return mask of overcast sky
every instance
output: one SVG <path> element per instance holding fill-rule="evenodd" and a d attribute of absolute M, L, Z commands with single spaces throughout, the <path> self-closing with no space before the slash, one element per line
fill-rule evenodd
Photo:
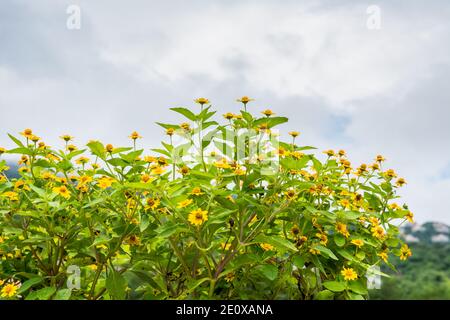
<path fill-rule="evenodd" d="M 450 40 L 450 3 L 446 0 L 424 1 L 267 1 L 261 0 L 191 1 L 32 0 L 2 0 L 0 4 L 0 146 L 12 147 L 6 135 L 30 127 L 52 147 L 62 143 L 56 138 L 63 133 L 73 134 L 80 145 L 93 138 L 116 144 L 127 144 L 129 132 L 136 130 L 145 137 L 140 143 L 156 148 L 163 131 L 154 122 L 177 122 L 181 119 L 167 110 L 171 106 L 193 106 L 193 99 L 202 96 L 209 98 L 222 115 L 225 111 L 237 112 L 239 107 L 235 99 L 246 94 L 258 100 L 248 106 L 258 112 L 267 108 L 290 118 L 289 124 L 282 127 L 284 137 L 291 128 L 302 132 L 300 143 L 326 149 L 346 148 L 354 163 L 371 162 L 377 153 L 388 157 L 387 166 L 395 169 L 409 181 L 401 193 L 420 222 L 433 220 L 450 223 Z M 81 29 L 69 30 L 66 23 L 69 16 L 66 12 L 69 5 L 78 5 L 81 10 Z M 375 5 L 380 9 L 380 29 L 367 28 L 368 6 Z"/>

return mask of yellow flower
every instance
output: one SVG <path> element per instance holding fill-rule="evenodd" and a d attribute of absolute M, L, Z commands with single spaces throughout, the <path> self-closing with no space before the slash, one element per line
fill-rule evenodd
<path fill-rule="evenodd" d="M 246 96 L 244 96 L 239 99 L 237 99 L 237 102 L 242 102 L 240 103 L 246 104 L 251 101 L 254 101 L 254 99 L 252 99 Z"/>
<path fill-rule="evenodd" d="M 29 160 L 27 156 L 26 155 L 22 155 L 20 160 L 18 162 L 19 165 L 23 164 L 27 164 Z"/>
<path fill-rule="evenodd" d="M 228 200 L 234 203 L 236 202 L 231 194 L 230 194 L 228 195 L 227 196 L 227 200 Z"/>
<path fill-rule="evenodd" d="M 235 277 L 234 273 L 231 272 L 229 273 L 224 277 L 225 281 L 229 283 L 233 281 L 235 278 Z"/>
<path fill-rule="evenodd" d="M 397 175 L 393 169 L 390 169 L 385 172 L 384 173 L 385 176 L 389 178 L 393 178 L 397 177 Z"/>
<path fill-rule="evenodd" d="M 296 225 L 294 225 L 291 229 L 291 233 L 295 236 L 299 235 L 300 231 L 299 227 Z"/>
<path fill-rule="evenodd" d="M 174 133 L 175 129 L 173 128 L 170 128 L 166 129 L 166 134 L 170 136 L 172 136 Z"/>
<path fill-rule="evenodd" d="M 201 225 L 206 221 L 208 220 L 208 212 L 204 210 L 198 209 L 191 211 L 188 217 L 188 221 L 192 224 L 196 226 L 200 226 Z"/>
<path fill-rule="evenodd" d="M 1 293 L 1 297 L 7 298 L 11 298 L 15 296 L 17 292 L 17 291 L 20 287 L 20 283 L 8 283 L 2 288 Z"/>
<path fill-rule="evenodd" d="M 215 167 L 219 168 L 226 169 L 230 168 L 230 164 L 229 166 L 227 159 L 226 161 L 226 158 L 222 158 L 220 161 L 216 161 L 214 164 Z"/>
<path fill-rule="evenodd" d="M 382 239 L 385 237 L 385 232 L 383 228 L 381 226 L 377 225 L 371 228 L 372 235 L 376 238 L 381 240 Z"/>
<path fill-rule="evenodd" d="M 295 190 L 291 189 L 284 192 L 284 193 L 286 197 L 288 200 L 292 200 L 296 198 L 297 194 L 296 194 Z"/>
<path fill-rule="evenodd" d="M 380 167 L 378 163 L 373 163 L 370 167 L 373 171 L 381 169 L 380 168 Z"/>
<path fill-rule="evenodd" d="M 399 178 L 398 180 L 397 178 L 396 185 L 400 187 L 404 185 L 405 184 L 407 184 L 406 180 L 403 178 Z"/>
<path fill-rule="evenodd" d="M 347 225 L 340 222 L 337 222 L 336 227 L 336 231 L 341 234 L 345 236 L 346 238 L 350 235 L 347 229 Z"/>
<path fill-rule="evenodd" d="M 188 131 L 190 131 L 190 127 L 189 123 L 181 123 L 180 126 L 183 130 Z"/>
<path fill-rule="evenodd" d="M 351 280 L 356 280 L 358 277 L 357 273 L 351 268 L 346 268 L 344 267 L 341 272 L 341 273 L 344 277 L 344 280 L 348 280 L 353 281 Z"/>
<path fill-rule="evenodd" d="M 375 159 L 375 161 L 380 163 L 386 160 L 386 158 L 385 158 L 381 155 L 377 155 Z"/>
<path fill-rule="evenodd" d="M 75 161 L 77 164 L 82 165 L 87 164 L 89 162 L 89 158 L 82 156 L 75 160 Z"/>
<path fill-rule="evenodd" d="M 341 157 L 347 156 L 346 155 L 346 151 L 342 149 L 338 151 L 338 155 Z"/>
<path fill-rule="evenodd" d="M 383 251 L 377 254 L 386 264 L 388 261 L 388 251 L 386 250 Z"/>
<path fill-rule="evenodd" d="M 2 147 L 0 147 L 0 155 L 6 152 L 6 149 Z"/>
<path fill-rule="evenodd" d="M 295 138 L 300 135 L 300 133 L 296 131 L 291 131 L 287 133 L 292 136 L 294 138 Z"/>
<path fill-rule="evenodd" d="M 315 255 L 320 255 L 320 251 L 314 248 L 312 248 L 308 251 L 312 254 Z"/>
<path fill-rule="evenodd" d="M 195 102 L 196 103 L 197 103 L 203 106 L 205 104 L 209 104 L 210 102 L 207 98 L 201 97 L 199 98 L 198 98 L 194 100 Z"/>
<path fill-rule="evenodd" d="M 289 156 L 290 152 L 282 147 L 280 147 L 277 152 L 280 157 L 282 157 Z"/>
<path fill-rule="evenodd" d="M 149 209 L 153 210 L 157 208 L 160 204 L 160 200 L 159 199 L 151 198 L 147 198 L 146 202 L 147 204 L 145 208 L 148 210 Z"/>
<path fill-rule="evenodd" d="M 78 184 L 80 185 L 84 185 L 88 183 L 93 181 L 93 178 L 91 176 L 83 175 L 85 176 L 80 176 L 78 180 Z"/>
<path fill-rule="evenodd" d="M 87 185 L 83 184 L 78 184 L 76 187 L 76 189 L 80 191 L 82 193 L 87 193 L 89 191 L 89 187 Z"/>
<path fill-rule="evenodd" d="M 25 173 L 30 171 L 31 170 L 27 167 L 20 167 L 18 170 L 19 173 Z"/>
<path fill-rule="evenodd" d="M 67 146 L 67 150 L 71 152 L 75 151 L 76 149 L 77 151 L 77 147 L 75 145 L 71 144 Z"/>
<path fill-rule="evenodd" d="M 152 156 L 144 156 L 144 162 L 148 163 L 152 163 L 157 162 L 157 158 Z"/>
<path fill-rule="evenodd" d="M 328 238 L 326 234 L 324 233 L 316 233 L 316 237 L 320 239 L 320 243 L 325 246 L 326 246 L 328 242 Z"/>
<path fill-rule="evenodd" d="M 155 179 L 153 178 L 147 174 L 143 174 L 142 176 L 141 174 L 141 182 L 145 183 L 149 183 L 153 181 Z"/>
<path fill-rule="evenodd" d="M 396 210 L 400 209 L 400 207 L 397 203 L 393 203 L 389 205 L 389 208 L 392 210 Z"/>
<path fill-rule="evenodd" d="M 271 251 L 274 250 L 274 247 L 271 245 L 267 243 L 261 243 L 260 246 L 263 250 L 267 251 Z"/>
<path fill-rule="evenodd" d="M 88 266 L 91 270 L 96 271 L 98 268 L 97 264 L 92 264 Z"/>
<path fill-rule="evenodd" d="M 114 148 L 112 144 L 107 144 L 105 147 L 105 149 L 108 153 L 112 153 L 114 150 Z"/>
<path fill-rule="evenodd" d="M 18 193 L 11 191 L 7 191 L 2 194 L 2 196 L 9 198 L 10 201 L 17 201 L 19 200 L 19 196 Z"/>
<path fill-rule="evenodd" d="M 160 166 L 156 166 L 158 167 L 153 168 L 151 172 L 151 173 L 155 175 L 159 175 L 163 174 L 166 170 L 162 167 Z"/>
<path fill-rule="evenodd" d="M 405 217 L 410 223 L 414 223 L 414 215 L 413 213 L 409 211 L 405 216 Z"/>
<path fill-rule="evenodd" d="M 63 185 L 59 187 L 55 187 L 52 189 L 54 193 L 56 193 L 67 199 L 69 199 L 71 195 L 69 190 L 68 190 L 66 186 Z"/>
<path fill-rule="evenodd" d="M 227 113 L 222 116 L 226 119 L 230 120 L 236 117 L 235 116 L 233 113 L 227 112 L 229 113 Z"/>
<path fill-rule="evenodd" d="M 139 237 L 135 235 L 130 235 L 125 241 L 127 244 L 134 245 L 136 246 L 141 244 L 141 241 Z"/>
<path fill-rule="evenodd" d="M 237 168 L 234 170 L 234 174 L 238 176 L 241 176 L 246 174 L 246 171 L 243 169 L 241 168 Z"/>
<path fill-rule="evenodd" d="M 336 153 L 332 150 L 331 149 L 323 151 L 323 153 L 330 157 L 334 156 L 335 154 Z"/>
<path fill-rule="evenodd" d="M 190 170 L 189 167 L 185 166 L 184 166 L 180 168 L 179 171 L 183 176 L 187 175 L 188 174 Z"/>
<path fill-rule="evenodd" d="M 373 217 L 369 217 L 369 222 L 374 226 L 375 226 L 379 225 L 380 222 L 378 218 Z"/>
<path fill-rule="evenodd" d="M 229 250 L 231 246 L 231 243 L 223 243 L 223 241 L 220 245 L 221 249 L 225 250 Z"/>
<path fill-rule="evenodd" d="M 347 199 L 341 199 L 343 200 L 339 200 L 339 204 L 341 204 L 344 208 L 349 209 L 351 205 L 350 201 Z"/>
<path fill-rule="evenodd" d="M 299 159 L 303 158 L 304 157 L 304 153 L 297 151 L 292 152 L 290 153 L 292 157 L 293 157 L 298 160 Z"/>
<path fill-rule="evenodd" d="M 204 194 L 201 189 L 202 188 L 196 187 L 194 187 L 190 193 L 190 194 L 195 196 L 199 196 L 203 194 Z"/>
<path fill-rule="evenodd" d="M 410 249 L 407 244 L 403 244 L 403 245 L 400 250 L 401 254 L 400 255 L 400 260 L 407 260 L 412 254 L 411 250 Z"/>
<path fill-rule="evenodd" d="M 71 141 L 71 139 L 72 141 L 74 137 L 67 134 L 63 134 L 65 135 L 60 136 L 61 139 L 67 142 Z"/>
<path fill-rule="evenodd" d="M 143 137 L 141 136 L 140 136 L 138 132 L 134 131 L 134 133 L 133 131 L 129 137 L 130 139 L 135 140 Z"/>
<path fill-rule="evenodd" d="M 360 248 L 364 245 L 364 241 L 360 239 L 353 239 L 355 240 L 351 240 L 352 245 L 353 244 L 359 248 Z"/>
<path fill-rule="evenodd" d="M 184 208 L 188 206 L 193 203 L 193 200 L 191 199 L 188 199 L 184 200 L 180 202 L 178 202 L 177 208 Z"/>
<path fill-rule="evenodd" d="M 273 115 L 275 114 L 271 111 L 273 110 L 267 109 L 262 112 L 261 113 L 268 117 L 271 117 L 269 116 Z"/>
<path fill-rule="evenodd" d="M 98 180 L 98 185 L 101 189 L 105 189 L 111 187 L 111 186 L 114 181 L 115 180 L 109 177 L 103 177 Z"/>
<path fill-rule="evenodd" d="M 20 134 L 28 139 L 30 139 L 34 136 L 33 135 L 32 129 L 26 128 L 28 129 L 26 129 L 22 132 Z"/>

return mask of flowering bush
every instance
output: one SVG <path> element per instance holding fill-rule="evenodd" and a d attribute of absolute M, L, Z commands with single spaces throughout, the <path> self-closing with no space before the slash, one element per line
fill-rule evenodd
<path fill-rule="evenodd" d="M 72 144 L 73 136 L 60 136 L 65 147 L 59 150 L 47 146 L 30 128 L 21 132 L 22 138 L 10 137 L 17 147 L 10 150 L 0 148 L 0 156 L 4 153 L 20 155 L 19 179 L 10 179 L 3 172 L 7 170 L 5 159 L 0 162 L 0 294 L 2 299 L 278 299 L 359 299 L 368 298 L 366 272 L 373 266 L 384 263 L 394 268 L 389 261 L 390 254 L 407 259 L 412 251 L 398 239 L 398 224 L 392 221 L 412 221 L 413 216 L 406 205 L 400 206 L 393 202 L 398 188 L 407 183 L 391 169 L 383 170 L 384 157 L 378 155 L 373 164 L 353 167 L 344 150 L 326 150 L 322 162 L 313 152 L 314 148 L 297 144 L 299 133 L 292 130 L 289 142 L 280 142 L 274 127 L 289 120 L 266 109 L 259 118 L 246 111 L 251 99 L 244 97 L 238 100 L 244 108 L 238 114 L 226 113 L 224 125 L 212 120 L 215 113 L 206 98 L 197 99 L 198 113 L 186 108 L 172 108 L 187 119 L 180 125 L 160 123 L 168 139 L 148 156 L 140 146 L 140 135 L 134 131 L 130 136 L 131 145 L 122 148 L 92 140 L 82 149 Z"/>

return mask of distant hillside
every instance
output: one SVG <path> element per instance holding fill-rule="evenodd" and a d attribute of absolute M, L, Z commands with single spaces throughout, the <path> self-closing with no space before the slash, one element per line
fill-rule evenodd
<path fill-rule="evenodd" d="M 428 223 L 420 224 L 408 225 L 401 228 L 402 237 L 404 238 L 406 242 L 411 243 L 431 244 L 440 243 L 449 243 L 450 227 L 444 223 L 434 222 L 426 222 Z"/>
<path fill-rule="evenodd" d="M 449 228 L 446 224 L 434 222 L 428 222 L 423 224 L 417 224 L 406 226 L 401 228 L 402 236 L 406 242 L 408 242 L 412 250 L 413 255 L 406 261 L 401 261 L 396 257 L 392 257 L 394 263 L 397 267 L 396 271 L 391 270 L 387 267 L 383 266 L 382 270 L 392 277 L 382 279 L 381 290 L 371 290 L 371 299 L 446 299 L 450 299 L 450 255 Z"/>
<path fill-rule="evenodd" d="M 18 178 L 19 176 L 17 169 L 18 171 L 18 165 L 14 163 L 7 163 L 7 166 L 11 168 L 9 170 L 5 172 L 6 176 L 11 179 L 12 178 Z"/>

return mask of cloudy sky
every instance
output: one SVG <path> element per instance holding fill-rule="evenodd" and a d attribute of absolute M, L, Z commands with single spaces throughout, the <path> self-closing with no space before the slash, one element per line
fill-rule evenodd
<path fill-rule="evenodd" d="M 177 122 L 181 119 L 168 111 L 168 107 L 193 105 L 193 99 L 200 96 L 208 97 L 221 114 L 226 111 L 237 112 L 236 98 L 245 95 L 258 99 L 248 107 L 258 111 L 269 108 L 278 114 L 289 116 L 291 122 L 283 127 L 284 136 L 289 128 L 302 131 L 301 143 L 325 149 L 345 148 L 354 162 L 369 162 L 379 153 L 386 156 L 388 166 L 396 169 L 409 182 L 401 193 L 420 222 L 432 220 L 450 223 L 450 21 L 450 3 L 446 1 L 331 1 L 265 0 L 189 1 L 33 0 L 2 0 L 0 6 L 0 146 L 12 147 L 6 135 L 30 127 L 53 146 L 61 144 L 57 137 L 63 133 L 73 134 L 80 145 L 93 138 L 116 144 L 128 144 L 128 134 L 135 129 L 144 136 L 142 143 L 149 147 L 156 147 L 162 132 L 153 122 Z M 81 11 L 81 29 L 67 29 L 67 7 L 77 5 Z M 372 4 L 380 9 L 380 29 L 367 28 L 367 20 L 372 17 L 366 10 Z"/>

